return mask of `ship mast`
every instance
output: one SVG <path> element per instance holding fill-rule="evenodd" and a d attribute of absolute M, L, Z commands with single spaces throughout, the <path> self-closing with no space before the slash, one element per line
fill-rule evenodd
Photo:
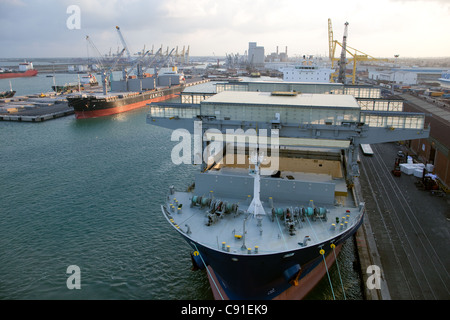
<path fill-rule="evenodd" d="M 256 152 L 251 155 L 249 159 L 251 163 L 253 163 L 255 167 L 254 170 L 250 170 L 250 175 L 254 176 L 254 193 L 252 201 L 247 211 L 250 213 L 253 213 L 254 217 L 262 216 L 266 214 L 260 199 L 260 166 L 264 158 L 264 154 L 259 154 Z"/>

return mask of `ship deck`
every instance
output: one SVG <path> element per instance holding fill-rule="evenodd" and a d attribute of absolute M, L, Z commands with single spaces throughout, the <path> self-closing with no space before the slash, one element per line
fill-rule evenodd
<path fill-rule="evenodd" d="M 94 97 L 97 99 L 120 98 L 124 97 L 138 95 L 142 93 L 135 91 L 110 91 L 105 94 L 103 94 L 102 87 L 97 86 L 89 89 L 82 92 L 78 92 L 68 95 L 71 97 L 79 98 L 80 97 Z M 141 92 L 143 93 L 150 92 L 154 92 L 161 91 L 165 89 L 169 89 L 170 88 L 166 86 L 164 87 L 157 87 L 155 91 L 155 89 L 144 91 Z"/>
<path fill-rule="evenodd" d="M 355 203 L 352 191 L 348 190 L 344 178 L 325 173 L 303 172 L 292 170 L 281 170 L 279 177 L 265 176 L 261 178 L 261 201 L 266 215 L 256 216 L 248 211 L 253 196 L 253 192 L 244 192 L 247 184 L 253 190 L 253 179 L 245 168 L 237 166 L 216 167 L 203 173 L 197 174 L 195 185 L 200 186 L 189 192 L 170 191 L 163 209 L 166 217 L 176 229 L 195 241 L 213 249 L 227 251 L 234 254 L 267 254 L 295 250 L 305 246 L 316 245 L 339 236 L 360 222 L 362 207 Z M 307 193 L 307 189 L 316 190 L 315 197 L 300 199 L 290 189 L 293 185 L 301 193 Z M 334 194 L 333 201 L 324 202 L 320 191 L 322 187 Z M 213 213 L 210 207 L 217 207 L 221 203 L 231 209 L 233 204 L 239 209 L 219 210 Z M 321 214 L 308 214 L 309 207 L 322 208 Z M 284 197 L 273 189 L 277 184 L 285 193 Z M 288 210 L 291 219 L 286 218 Z M 274 197 L 266 197 L 272 193 Z M 302 208 L 306 211 L 303 215 Z"/>

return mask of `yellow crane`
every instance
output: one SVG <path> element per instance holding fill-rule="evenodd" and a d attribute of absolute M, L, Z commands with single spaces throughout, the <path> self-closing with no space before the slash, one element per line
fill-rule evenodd
<path fill-rule="evenodd" d="M 331 64 L 332 69 L 336 69 L 341 58 L 335 58 L 335 51 L 338 44 L 343 50 L 351 55 L 351 58 L 347 59 L 347 64 L 351 61 L 353 64 L 353 70 L 352 75 L 345 75 L 352 78 L 352 84 L 355 84 L 356 76 L 356 68 L 357 62 L 363 61 L 367 61 L 386 62 L 390 60 L 384 59 L 376 58 L 361 51 L 351 47 L 346 44 L 344 45 L 338 41 L 334 39 L 331 19 L 328 19 L 328 31 L 329 53 L 329 57 Z M 335 82 L 335 79 L 338 75 L 339 69 L 331 75 L 331 82 Z"/>

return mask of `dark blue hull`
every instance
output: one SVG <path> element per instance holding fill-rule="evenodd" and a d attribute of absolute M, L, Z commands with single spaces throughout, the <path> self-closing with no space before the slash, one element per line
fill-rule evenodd
<path fill-rule="evenodd" d="M 288 251 L 271 254 L 247 254 L 243 253 L 238 255 L 204 246 L 177 229 L 194 251 L 193 259 L 200 267 L 209 266 L 208 271 L 212 289 L 222 291 L 218 296 L 234 300 L 242 300 L 253 299 L 260 300 L 277 298 L 281 294 L 297 284 L 302 285 L 302 279 L 309 279 L 305 281 L 319 281 L 322 276 L 317 280 L 317 276 L 307 278 L 322 263 L 325 256 L 332 255 L 334 260 L 332 244 L 337 248 L 356 232 L 363 220 L 363 214 L 358 223 L 337 237 L 316 245 L 305 246 L 293 251 Z M 306 285 L 312 288 L 316 283 Z M 320 252 L 324 249 L 324 257 Z M 210 274 L 212 269 L 215 274 Z"/>

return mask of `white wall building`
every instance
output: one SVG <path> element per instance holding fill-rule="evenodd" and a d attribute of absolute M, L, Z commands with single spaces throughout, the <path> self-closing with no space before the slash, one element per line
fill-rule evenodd
<path fill-rule="evenodd" d="M 374 80 L 379 81 L 394 82 L 397 84 L 409 85 L 413 85 L 417 84 L 418 74 L 414 72 L 402 71 L 379 71 L 369 70 L 368 78 Z"/>
<path fill-rule="evenodd" d="M 68 68 L 68 72 L 88 72 L 89 70 L 88 65 L 69 65 Z"/>

